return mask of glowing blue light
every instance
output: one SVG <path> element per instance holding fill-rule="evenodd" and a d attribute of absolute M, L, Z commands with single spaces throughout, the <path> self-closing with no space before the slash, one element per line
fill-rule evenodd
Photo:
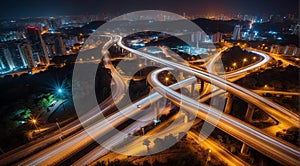
<path fill-rule="evenodd" d="M 158 119 L 154 119 L 154 123 L 155 127 L 158 123 L 162 122 Z"/>
<path fill-rule="evenodd" d="M 278 37 L 277 40 L 282 40 L 282 37 Z"/>
<path fill-rule="evenodd" d="M 274 35 L 278 33 L 274 31 L 269 31 L 268 33 Z"/>
<path fill-rule="evenodd" d="M 57 92 L 60 93 L 62 93 L 63 90 L 60 88 L 58 88 Z"/>
<path fill-rule="evenodd" d="M 143 43 L 135 43 L 131 45 L 136 46 L 141 46 L 142 47 L 146 45 Z"/>

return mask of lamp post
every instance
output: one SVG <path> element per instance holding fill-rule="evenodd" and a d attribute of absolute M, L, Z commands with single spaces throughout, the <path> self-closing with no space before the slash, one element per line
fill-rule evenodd
<path fill-rule="evenodd" d="M 165 77 L 165 81 L 166 85 L 168 85 L 169 77 Z"/>
<path fill-rule="evenodd" d="M 140 77 L 142 76 L 141 69 L 140 68 L 139 73 Z M 142 64 L 140 62 L 138 66 L 139 66 L 139 68 L 143 67 L 142 66 Z"/>
<path fill-rule="evenodd" d="M 58 88 L 57 92 L 60 94 L 64 91 L 60 88 Z"/>
<path fill-rule="evenodd" d="M 206 166 L 207 164 L 211 159 L 211 149 L 209 149 L 207 159 L 205 165 Z"/>
<path fill-rule="evenodd" d="M 235 61 L 233 64 L 232 62 L 233 69 L 236 69 L 237 63 Z"/>
<path fill-rule="evenodd" d="M 245 65 L 245 63 L 249 60 L 247 58 L 243 58 L 243 65 Z"/>
<path fill-rule="evenodd" d="M 40 130 L 37 126 L 37 120 L 36 119 L 32 119 L 31 121 L 34 125 L 36 129 L 36 130 L 40 131 Z"/>
<path fill-rule="evenodd" d="M 62 98 L 63 98 L 63 94 L 64 90 L 62 88 L 58 88 L 57 90 L 57 94 Z M 61 103 L 64 111 L 65 111 L 64 102 Z"/>

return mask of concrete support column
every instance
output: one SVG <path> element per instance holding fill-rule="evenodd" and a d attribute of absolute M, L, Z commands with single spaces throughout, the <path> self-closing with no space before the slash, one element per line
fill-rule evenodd
<path fill-rule="evenodd" d="M 159 113 L 160 115 L 159 110 L 159 102 L 156 102 L 154 106 L 154 115 L 156 120 L 160 119 L 159 118 Z"/>
<path fill-rule="evenodd" d="M 202 93 L 204 89 L 204 84 L 205 84 L 204 80 L 201 79 L 200 89 L 200 93 Z"/>
<path fill-rule="evenodd" d="M 192 83 L 191 86 L 191 95 L 193 98 L 194 94 L 195 88 L 195 83 Z"/>
<path fill-rule="evenodd" d="M 184 79 L 183 72 L 181 70 L 179 73 L 179 79 L 182 80 Z"/>
<path fill-rule="evenodd" d="M 155 64 L 155 62 L 151 60 L 151 61 L 150 65 L 154 66 Z"/>
<path fill-rule="evenodd" d="M 253 112 L 254 114 L 254 108 L 255 108 L 252 104 L 248 103 L 248 106 L 245 118 L 246 123 L 247 122 L 252 122 Z"/>
<path fill-rule="evenodd" d="M 200 94 L 203 90 L 204 88 L 204 80 L 203 80 L 199 78 L 197 78 L 197 83 L 200 84 L 200 92 L 199 90 Z"/>
<path fill-rule="evenodd" d="M 241 149 L 241 152 L 239 152 L 243 155 L 248 155 L 249 148 L 244 142 Z"/>
<path fill-rule="evenodd" d="M 246 123 L 247 122 L 252 122 L 252 119 L 255 108 L 251 103 L 248 103 L 248 106 L 245 118 Z M 244 155 L 248 155 L 249 148 L 244 142 L 241 149 L 241 154 Z"/>
<path fill-rule="evenodd" d="M 224 109 L 224 113 L 230 114 L 233 100 L 234 96 L 232 94 L 228 93 L 227 92 L 226 98 L 227 96 L 226 104 Z"/>
<path fill-rule="evenodd" d="M 140 64 L 143 65 L 143 62 L 141 58 L 135 54 L 134 53 L 135 57 L 134 55 L 135 60 L 138 62 L 139 66 Z"/>
<path fill-rule="evenodd" d="M 184 123 L 188 123 L 189 120 L 188 115 L 189 114 L 185 113 L 184 118 Z"/>

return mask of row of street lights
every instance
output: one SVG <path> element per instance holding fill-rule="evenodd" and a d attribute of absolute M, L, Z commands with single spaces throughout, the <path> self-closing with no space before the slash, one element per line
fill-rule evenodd
<path fill-rule="evenodd" d="M 233 62 L 232 65 L 233 68 L 235 69 L 237 66 L 237 62 Z M 244 64 L 244 63 L 248 62 L 248 59 L 247 58 L 243 58 L 242 63 L 243 61 L 243 66 Z M 256 60 L 257 58 L 258 57 L 254 56 L 253 55 L 252 60 Z"/>

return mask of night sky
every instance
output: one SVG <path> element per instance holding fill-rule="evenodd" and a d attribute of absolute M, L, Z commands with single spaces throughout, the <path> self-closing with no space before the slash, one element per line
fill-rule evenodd
<path fill-rule="evenodd" d="M 187 15 L 196 14 L 235 14 L 239 13 L 244 14 L 260 15 L 265 14 L 276 14 L 299 13 L 299 0 L 247 0 L 249 1 L 241 0 L 179 0 L 181 1 L 173 0 L 104 0 L 106 1 L 98 0 L 3 0 L 0 6 L 1 18 L 13 18 L 33 16 L 52 16 L 63 15 L 107 13 L 116 16 L 129 12 L 139 10 L 153 9 L 160 10 L 164 10 L 181 14 L 185 11 Z"/>

